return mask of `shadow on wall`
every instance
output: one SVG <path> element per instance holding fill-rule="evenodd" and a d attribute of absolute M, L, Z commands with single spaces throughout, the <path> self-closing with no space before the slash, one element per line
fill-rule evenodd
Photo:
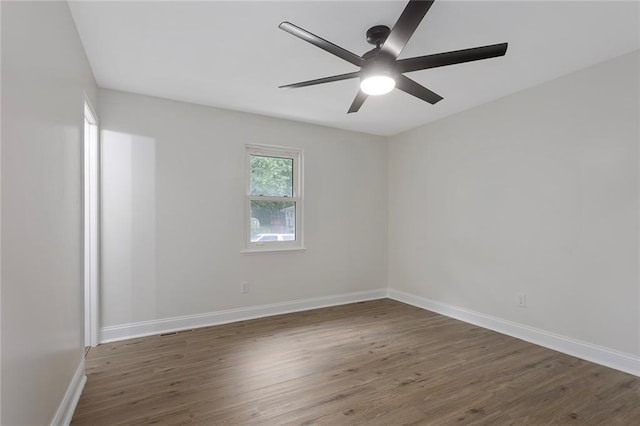
<path fill-rule="evenodd" d="M 117 132 L 103 129 L 101 136 L 101 232 L 102 239 L 101 288 L 102 325 L 110 325 L 112 318 L 126 319 L 130 322 L 141 321 L 157 317 L 156 263 L 156 142 L 154 138 Z"/>

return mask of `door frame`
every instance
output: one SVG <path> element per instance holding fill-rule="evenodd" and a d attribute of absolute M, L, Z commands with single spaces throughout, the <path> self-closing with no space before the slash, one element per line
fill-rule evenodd
<path fill-rule="evenodd" d="M 100 161 L 99 124 L 95 110 L 85 94 L 83 125 L 83 143 L 82 147 L 83 157 L 83 234 L 83 310 L 84 322 L 83 339 L 85 347 L 94 347 L 98 345 L 99 339 L 99 288 L 100 266 L 99 258 L 100 240 L 99 201 Z"/>

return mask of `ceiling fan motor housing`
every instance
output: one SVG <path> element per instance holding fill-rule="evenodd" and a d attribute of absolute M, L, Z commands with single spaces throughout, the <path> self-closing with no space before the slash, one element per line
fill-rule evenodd
<path fill-rule="evenodd" d="M 395 64 L 395 60 L 392 56 L 380 51 L 373 57 L 366 60 L 361 69 L 361 78 L 363 79 L 375 75 L 384 75 L 395 79 L 396 75 Z"/>
<path fill-rule="evenodd" d="M 361 91 L 368 95 L 382 95 L 387 93 L 395 88 L 397 73 L 395 67 L 395 59 L 390 55 L 380 49 L 373 49 L 378 52 L 370 58 L 364 58 L 366 59 L 361 69 L 360 75 L 361 79 L 361 83 L 360 87 Z"/>

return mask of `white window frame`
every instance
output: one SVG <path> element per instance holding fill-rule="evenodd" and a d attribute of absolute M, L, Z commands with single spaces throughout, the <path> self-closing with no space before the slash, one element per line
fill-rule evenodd
<path fill-rule="evenodd" d="M 305 250 L 303 241 L 303 150 L 295 148 L 265 145 L 246 144 L 245 149 L 245 213 L 244 228 L 245 248 L 243 254 L 259 253 L 298 251 Z M 292 241 L 277 241 L 251 242 L 251 201 L 282 201 L 295 203 L 295 231 L 296 239 Z M 293 197 L 261 196 L 251 196 L 251 162 L 249 158 L 253 155 L 293 159 Z"/>

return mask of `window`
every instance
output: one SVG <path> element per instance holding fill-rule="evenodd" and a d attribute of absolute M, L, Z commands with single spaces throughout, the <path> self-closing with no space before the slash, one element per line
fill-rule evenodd
<path fill-rule="evenodd" d="M 247 145 L 246 150 L 247 177 L 246 194 L 246 252 L 281 251 L 303 249 L 302 228 L 302 152 L 297 149 L 255 145 Z"/>

